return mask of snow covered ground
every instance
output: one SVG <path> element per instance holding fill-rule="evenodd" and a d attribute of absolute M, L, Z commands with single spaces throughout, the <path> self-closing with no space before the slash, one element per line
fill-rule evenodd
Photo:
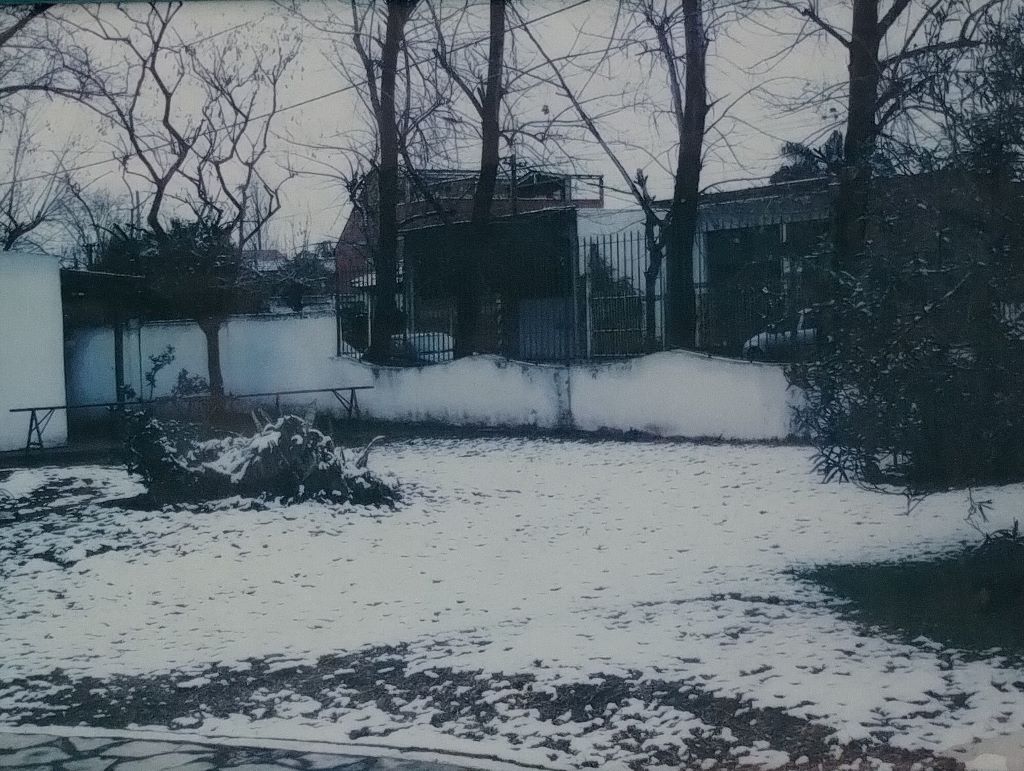
<path fill-rule="evenodd" d="M 923 639 L 911 643 L 843 620 L 835 602 L 788 571 L 820 563 L 896 559 L 946 551 L 974 536 L 963 520 L 965 495 L 956 492 L 929 498 L 907 515 L 902 497 L 867 493 L 849 485 L 822 485 L 810 474 L 807 448 L 513 439 L 453 440 L 419 439 L 383 446 L 370 464 L 402 480 L 405 500 L 395 511 L 303 505 L 259 507 L 236 499 L 190 510 L 136 511 L 109 502 L 142 491 L 122 470 L 98 467 L 18 470 L 0 485 L 0 549 L 0 724 L 61 724 L 176 729 L 200 734 L 307 739 L 448 750 L 552 768 L 669 766 L 778 768 L 873 757 L 875 767 L 927 767 L 930 752 L 1024 728 L 1024 682 L 996 653 L 978 660 Z M 1024 485 L 980 491 L 994 502 L 994 527 L 1021 515 Z"/>

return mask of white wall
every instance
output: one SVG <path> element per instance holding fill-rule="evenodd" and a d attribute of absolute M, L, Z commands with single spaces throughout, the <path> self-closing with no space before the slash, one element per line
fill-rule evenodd
<path fill-rule="evenodd" d="M 791 434 L 792 406 L 797 394 L 789 389 L 781 366 L 708 356 L 686 351 L 667 351 L 633 359 L 592 366 L 572 366 L 571 406 L 575 427 L 587 431 L 606 429 L 621 431 L 641 431 L 659 436 L 716 437 L 735 439 L 783 439 Z"/>
<path fill-rule="evenodd" d="M 65 405 L 63 322 L 58 258 L 21 252 L 0 252 L 0 451 L 24 448 L 30 418 L 28 413 L 9 413 L 10 408 Z M 61 409 L 54 413 L 43 435 L 46 446 L 64 444 L 67 438 L 66 413 Z"/>
<path fill-rule="evenodd" d="M 359 402 L 365 416 L 386 420 L 492 426 L 574 427 L 584 430 L 642 431 L 660 436 L 707 437 L 754 440 L 782 439 L 790 435 L 790 406 L 794 398 L 780 367 L 674 351 L 605 364 L 562 366 L 513 362 L 494 356 L 481 356 L 418 368 L 371 367 L 348 357 L 336 357 L 333 315 L 234 317 L 221 330 L 222 367 L 227 391 L 234 394 L 372 384 L 375 389 L 358 393 Z M 158 375 L 156 396 L 168 393 L 182 367 L 205 376 L 205 342 L 195 323 L 155 323 L 126 333 L 125 354 L 136 370 L 126 373 L 126 380 L 139 391 L 138 352 L 141 338 L 143 370 L 148 369 L 148 355 L 160 353 L 169 344 L 176 346 L 176 361 Z M 68 358 L 70 403 L 112 400 L 114 396 L 112 331 L 101 329 L 76 331 Z M 340 408 L 331 394 L 284 396 L 281 403 L 301 409 L 311 406 L 330 411 Z"/>
<path fill-rule="evenodd" d="M 555 428 L 567 424 L 567 371 L 564 367 L 513 362 L 496 356 L 477 356 L 419 368 L 369 367 L 356 362 L 346 362 L 356 380 L 360 371 L 376 388 L 357 395 L 364 413 L 380 419 L 416 422 L 438 422 L 453 425 L 466 425 Z"/>

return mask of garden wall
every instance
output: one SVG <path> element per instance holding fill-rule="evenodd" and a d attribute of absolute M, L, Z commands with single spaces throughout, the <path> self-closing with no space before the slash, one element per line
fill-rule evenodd
<path fill-rule="evenodd" d="M 65 405 L 63 331 L 59 263 L 56 257 L 12 251 L 0 252 L 0 451 L 24 448 L 30 418 L 28 413 L 10 413 L 11 408 Z M 67 435 L 66 413 L 59 409 L 51 417 L 43 437 L 48 446 L 65 443 Z"/>
<path fill-rule="evenodd" d="M 667 351 L 642 357 L 592 366 L 571 367 L 571 410 L 575 428 L 587 431 L 606 429 L 625 431 L 635 430 L 659 436 L 720 437 L 735 439 L 784 439 L 792 434 L 792 406 L 797 394 L 789 388 L 781 366 L 708 356 L 688 351 Z"/>
<path fill-rule="evenodd" d="M 481 356 L 418 368 L 372 367 L 348 357 L 334 357 L 335 336 L 333 315 L 235 316 L 221 330 L 222 370 L 229 394 L 373 384 L 375 389 L 358 394 L 363 415 L 384 420 L 506 427 L 572 428 L 586 430 L 641 431 L 660 436 L 713 437 L 750 440 L 771 440 L 789 437 L 791 392 L 780 367 L 672 351 L 606 364 L 564 366 L 520 363 L 492 356 Z M 155 396 L 168 394 L 181 367 L 205 376 L 205 340 L 195 323 L 150 323 L 125 333 L 126 381 L 140 393 L 149 358 L 173 344 L 177 359 L 158 375 Z M 114 399 L 113 338 L 110 329 L 84 329 L 73 333 L 68 350 L 68 402 L 75 404 Z M 311 405 L 330 411 L 339 407 L 331 394 L 282 397 L 282 403 L 304 410 Z"/>

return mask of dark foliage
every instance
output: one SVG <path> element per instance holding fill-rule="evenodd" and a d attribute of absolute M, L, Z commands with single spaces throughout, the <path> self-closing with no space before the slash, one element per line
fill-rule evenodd
<path fill-rule="evenodd" d="M 1018 302 L 1003 295 L 1013 282 L 998 259 L 957 260 L 939 268 L 919 256 L 899 260 L 889 255 L 873 259 L 858 276 L 847 272 L 834 278 L 834 297 L 821 311 L 830 313 L 832 332 L 814 360 L 792 365 L 789 377 L 806 392 L 806 403 L 796 411 L 797 422 L 818 448 L 818 468 L 826 478 L 900 484 L 915 492 L 1024 478 L 1024 338 L 1017 322 Z"/>
<path fill-rule="evenodd" d="M 843 137 L 841 132 L 833 131 L 825 142 L 817 148 L 798 142 L 785 142 L 780 153 L 787 162 L 772 174 L 769 180 L 772 184 L 833 176 L 843 164 Z"/>
<path fill-rule="evenodd" d="M 126 463 L 129 470 L 142 476 L 151 497 L 159 502 L 195 502 L 237 495 L 248 497 L 294 501 L 313 499 L 337 503 L 389 505 L 397 501 L 397 489 L 365 468 L 366 450 L 353 462 L 331 439 L 297 416 L 286 416 L 264 424 L 254 436 L 204 437 L 197 425 L 157 420 L 140 413 L 129 417 L 125 441 Z"/>
<path fill-rule="evenodd" d="M 1024 479 L 1024 245 L 1024 11 L 1005 24 L 992 24 L 978 53 L 984 65 L 958 74 L 955 86 L 960 98 L 946 117 L 948 152 L 941 171 L 913 178 L 875 179 L 866 224 L 866 257 L 815 279 L 827 334 L 819 334 L 818 360 L 791 367 L 791 380 L 806 390 L 808 399 L 796 416 L 819 450 L 818 467 L 825 477 L 901 484 L 912 492 Z"/>
<path fill-rule="evenodd" d="M 323 243 L 310 250 L 303 250 L 279 269 L 275 289 L 278 294 L 295 313 L 301 312 L 310 297 L 326 295 L 332 290 L 335 278 L 333 264 L 334 260 L 333 249 L 330 243 Z"/>
<path fill-rule="evenodd" d="M 258 281 L 248 273 L 239 251 L 232 242 L 230 228 L 212 220 L 173 220 L 161 237 L 145 228 L 117 226 L 91 268 L 96 270 L 142 276 L 145 280 L 148 307 L 156 316 L 197 319 L 221 318 L 231 313 L 259 309 L 264 302 Z"/>

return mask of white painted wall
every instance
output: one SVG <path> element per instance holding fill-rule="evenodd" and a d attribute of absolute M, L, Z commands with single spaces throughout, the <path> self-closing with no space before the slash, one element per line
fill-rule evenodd
<path fill-rule="evenodd" d="M 0 253 L 0 451 L 17 449 L 25 447 L 29 418 L 28 413 L 9 413 L 10 408 L 65 405 L 63 322 L 58 258 L 30 253 L 9 251 Z M 64 444 L 67 438 L 66 413 L 62 409 L 54 413 L 43 435 L 46 446 Z"/>
<path fill-rule="evenodd" d="M 792 405 L 798 394 L 790 390 L 781 366 L 708 356 L 686 351 L 667 351 L 638 358 L 592 366 L 572 366 L 571 406 L 575 427 L 587 431 L 606 429 L 621 431 L 641 431 L 659 436 L 718 437 L 734 439 L 780 439 L 791 435 Z"/>
<path fill-rule="evenodd" d="M 331 315 L 233 317 L 221 331 L 222 367 L 227 391 L 234 394 L 371 384 L 375 389 L 357 395 L 364 415 L 385 420 L 491 426 L 574 427 L 584 430 L 642 431 L 661 436 L 706 437 L 753 440 L 781 439 L 790 435 L 790 406 L 794 399 L 780 367 L 673 351 L 619 362 L 568 366 L 519 363 L 492 356 L 481 356 L 418 368 L 372 367 L 350 358 L 334 356 L 334 321 Z M 125 354 L 135 368 L 125 378 L 137 391 L 141 381 L 137 366 L 140 340 L 144 373 L 149 355 L 160 353 L 168 344 L 175 345 L 177 360 L 158 376 L 156 396 L 167 394 L 182 367 L 205 376 L 205 342 L 195 323 L 156 323 L 126 332 Z M 112 331 L 102 329 L 76 331 L 69 352 L 69 399 L 72 404 L 112 400 L 114 395 Z M 283 397 L 281 403 L 300 409 L 336 410 L 339 406 L 330 394 Z"/>
<path fill-rule="evenodd" d="M 364 413 L 380 419 L 417 422 L 438 422 L 453 425 L 466 425 L 555 428 L 566 424 L 568 391 L 566 383 L 567 371 L 565 367 L 517 362 L 494 356 L 477 356 L 419 368 L 397 368 L 371 367 L 350 360 L 346 363 L 371 376 L 375 389 L 358 395 Z"/>
<path fill-rule="evenodd" d="M 226 391 L 236 393 L 327 387 L 334 383 L 331 361 L 335 345 L 335 322 L 332 314 L 244 316 L 232 317 L 220 330 L 221 362 Z M 167 321 L 128 326 L 124 333 L 125 383 L 144 397 L 169 395 L 181 368 L 207 378 L 206 340 L 195 322 Z M 113 332 L 110 328 L 77 329 L 72 335 L 68 351 L 69 384 L 67 397 L 75 404 L 110 401 L 116 399 Z M 155 390 L 151 395 L 144 376 L 151 368 L 150 356 L 162 353 L 168 345 L 174 347 L 175 361 L 157 374 Z"/>

